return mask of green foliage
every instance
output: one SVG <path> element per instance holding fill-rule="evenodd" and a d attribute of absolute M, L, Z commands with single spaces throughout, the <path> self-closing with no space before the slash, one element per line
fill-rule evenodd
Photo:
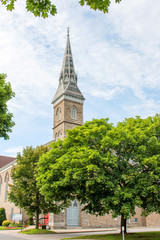
<path fill-rule="evenodd" d="M 30 216 L 28 221 L 28 225 L 33 225 L 33 216 Z"/>
<path fill-rule="evenodd" d="M 17 222 L 19 223 L 15 222 L 11 222 L 9 225 L 9 227 L 21 227 L 21 223 Z"/>
<path fill-rule="evenodd" d="M 14 91 L 13 93 L 11 87 L 10 83 L 7 83 L 6 80 L 6 75 L 4 74 L 0 74 L 0 138 L 9 139 L 9 137 L 8 133 L 12 131 L 12 127 L 16 124 L 12 121 L 13 115 L 13 114 L 8 111 L 7 103 L 11 98 L 15 96 Z"/>
<path fill-rule="evenodd" d="M 0 226 L 0 230 L 8 230 L 6 231 L 11 230 L 20 230 L 22 228 L 20 227 L 9 227 L 11 226 L 7 227 L 4 227 Z"/>
<path fill-rule="evenodd" d="M 85 175 L 86 178 L 90 177 L 95 173 L 99 171 L 93 164 L 95 158 L 97 164 L 103 165 L 100 160 L 101 158 L 99 151 L 101 143 L 103 136 L 108 130 L 112 128 L 112 124 L 108 123 L 108 119 L 103 119 L 101 120 L 94 120 L 90 122 L 85 123 L 84 125 L 73 129 L 68 132 L 68 136 L 65 140 L 56 142 L 51 145 L 52 149 L 47 154 L 43 155 L 38 164 L 38 183 L 47 201 L 51 200 L 52 198 L 58 201 L 62 201 L 67 202 L 67 199 L 75 199 L 75 188 L 76 190 L 84 179 L 85 182 Z M 83 193 L 83 189 L 79 189 L 80 193 Z M 88 189 L 89 187 L 89 180 L 88 182 Z M 89 188 L 87 192 L 89 195 Z M 90 180 L 91 182 L 95 180 Z M 84 202 L 82 199 L 82 203 Z M 99 181 L 100 179 L 96 180 Z"/>
<path fill-rule="evenodd" d="M 57 11 L 56 8 L 54 4 L 52 4 L 50 0 L 40 0 L 42 1 L 36 0 L 37 1 L 31 0 L 26 0 L 26 10 L 34 14 L 34 16 L 42 17 L 45 18 L 49 16 L 49 14 L 54 15 L 58 12 Z M 7 10 L 8 10 L 12 11 L 15 7 L 15 4 L 16 0 L 0 0 L 3 5 L 6 5 Z"/>
<path fill-rule="evenodd" d="M 111 3 L 111 1 L 109 0 L 81 0 L 79 1 L 82 6 L 86 4 L 92 9 L 95 10 L 99 10 L 104 12 L 104 13 L 108 12 L 108 9 Z M 121 0 L 115 0 L 116 3 L 120 3 Z"/>
<path fill-rule="evenodd" d="M 21 227 L 21 223 L 11 222 L 9 225 L 9 227 Z"/>
<path fill-rule="evenodd" d="M 16 223 L 14 224 L 18 227 L 21 227 L 21 223 Z"/>
<path fill-rule="evenodd" d="M 49 230 L 41 229 L 26 229 L 28 230 L 24 230 L 21 232 L 19 233 L 28 234 L 54 234 L 55 232 Z"/>
<path fill-rule="evenodd" d="M 11 221 L 6 220 L 2 222 L 2 226 L 8 227 L 11 223 Z"/>
<path fill-rule="evenodd" d="M 160 232 L 142 232 L 138 233 L 130 233 L 125 234 L 125 240 L 152 240 L 156 239 L 154 240 L 159 240 L 160 238 Z M 104 235 L 92 235 L 88 236 L 74 237 L 74 239 L 94 239 L 111 240 L 122 240 L 122 234 L 106 234 Z"/>
<path fill-rule="evenodd" d="M 35 149 L 32 147 L 27 147 L 23 149 L 23 154 L 18 154 L 17 159 L 17 165 L 12 169 L 11 176 L 13 181 L 13 185 L 10 185 L 10 189 L 8 195 L 10 201 L 20 208 L 24 208 L 28 214 L 29 215 L 36 216 L 36 228 L 38 228 L 38 224 L 39 214 L 42 213 L 46 213 L 51 212 L 58 213 L 61 209 L 61 204 L 57 204 L 56 202 L 51 200 L 47 202 L 45 200 L 44 195 L 40 194 L 36 179 L 37 168 L 37 164 L 39 160 L 40 156 L 48 151 L 48 147 L 40 146 Z"/>
<path fill-rule="evenodd" d="M 160 114 L 155 116 L 142 119 L 139 117 L 126 119 L 122 122 L 119 122 L 114 128 L 112 124 L 108 123 L 108 119 L 103 119 L 86 122 L 83 126 L 77 127 L 72 130 L 68 131 L 68 135 L 66 139 L 62 141 L 61 140 L 51 145 L 52 149 L 46 154 L 41 157 L 38 166 L 38 174 L 37 178 L 41 193 L 45 195 L 46 200 L 64 201 L 78 199 L 86 211 L 92 214 L 101 215 L 112 212 L 113 217 L 121 215 L 123 224 L 126 225 L 126 219 L 135 214 L 135 206 L 142 207 L 145 214 L 155 211 L 160 212 L 160 145 Z"/>
<path fill-rule="evenodd" d="M 54 16 L 57 12 L 56 6 L 49 0 L 26 0 L 26 10 L 34 14 L 34 16 L 42 17 L 45 18 L 49 16 L 49 14 Z M 85 5 L 86 3 L 91 9 L 95 10 L 99 10 L 104 12 L 104 13 L 108 12 L 108 8 L 110 5 L 110 0 L 80 0 L 79 2 L 81 6 Z M 16 0 L 0 0 L 1 2 L 1 4 L 5 5 L 7 9 L 8 10 L 12 11 L 15 7 L 15 4 Z M 120 3 L 121 0 L 115 0 L 116 3 Z"/>
<path fill-rule="evenodd" d="M 0 208 L 0 225 L 2 225 L 2 223 L 5 219 L 6 221 L 6 216 L 5 209 L 4 208 Z"/>

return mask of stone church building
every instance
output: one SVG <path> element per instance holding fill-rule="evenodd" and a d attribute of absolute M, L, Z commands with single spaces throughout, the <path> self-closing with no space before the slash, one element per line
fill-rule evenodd
<path fill-rule="evenodd" d="M 64 57 L 62 67 L 59 78 L 59 82 L 57 90 L 55 94 L 52 102 L 53 106 L 54 117 L 53 124 L 53 140 L 50 142 L 56 141 L 58 138 L 62 139 L 66 137 L 66 130 L 71 129 L 75 127 L 83 124 L 83 104 L 85 99 L 79 88 L 77 84 L 78 82 L 77 77 L 74 66 L 69 34 L 69 29 L 67 35 L 67 39 Z M 76 199 L 70 203 L 70 207 L 62 211 L 60 214 L 56 215 L 52 213 L 48 213 L 45 217 L 44 224 L 48 225 L 52 228 L 56 229 L 57 228 L 79 227 L 86 228 L 103 228 L 120 227 L 120 217 L 116 218 L 112 218 L 112 214 L 107 214 L 103 216 L 98 216 L 88 214 L 84 211 L 82 211 L 82 207 Z M 13 182 L 10 176 L 10 172 L 13 165 L 16 165 L 16 159 L 10 157 L 0 156 L 0 208 L 3 207 L 6 209 L 7 220 L 12 220 L 13 214 L 18 213 L 22 213 L 25 219 L 25 215 L 22 210 L 15 207 L 13 203 L 11 203 L 7 200 L 7 196 L 8 184 Z M 160 226 L 160 215 L 153 213 L 147 217 L 141 216 L 142 210 L 138 208 L 136 210 L 136 215 L 127 220 L 127 226 L 133 226 L 137 227 L 144 226 Z M 49 143 L 43 144 L 48 145 Z"/>

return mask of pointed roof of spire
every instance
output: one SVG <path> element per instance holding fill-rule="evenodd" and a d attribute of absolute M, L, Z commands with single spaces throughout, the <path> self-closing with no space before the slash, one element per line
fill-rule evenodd
<path fill-rule="evenodd" d="M 63 96 L 66 98 L 70 98 L 70 97 L 76 101 L 81 102 L 83 102 L 85 99 L 82 94 L 77 85 L 77 76 L 75 72 L 73 61 L 72 53 L 71 48 L 69 34 L 69 27 L 67 30 L 67 39 L 64 57 L 63 61 L 62 68 L 59 79 L 59 85 L 55 95 L 52 102 L 55 105 Z"/>
<path fill-rule="evenodd" d="M 73 60 L 71 49 L 69 34 L 69 27 L 67 30 L 67 39 L 65 51 L 63 63 L 61 73 L 59 79 L 60 82 L 67 82 L 71 80 L 74 82 L 77 82 L 77 77 L 75 73 L 74 65 Z"/>
<path fill-rule="evenodd" d="M 65 51 L 65 55 L 70 54 L 72 55 L 71 50 L 70 42 L 69 33 L 69 26 L 67 29 L 67 39 Z"/>

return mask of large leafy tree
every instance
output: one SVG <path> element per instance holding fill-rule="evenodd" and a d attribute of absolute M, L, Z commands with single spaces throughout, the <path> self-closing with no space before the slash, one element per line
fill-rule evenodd
<path fill-rule="evenodd" d="M 160 176 L 159 161 L 159 156 L 157 156 L 159 149 L 159 141 L 157 136 L 159 136 L 160 117 L 158 115 L 153 118 L 141 119 L 140 117 L 125 119 L 125 121 L 118 123 L 115 128 L 104 119 L 91 121 L 86 123 L 82 126 L 73 129 L 68 132 L 68 136 L 65 140 L 54 143 L 51 150 L 41 158 L 38 164 L 38 182 L 41 192 L 45 195 L 47 200 L 52 199 L 58 201 L 77 198 L 84 206 L 84 210 L 92 214 L 102 215 L 110 212 L 115 217 L 121 215 L 121 227 L 124 226 L 126 232 L 126 219 L 135 214 L 135 206 L 143 207 L 146 214 L 159 209 L 159 200 L 160 198 L 158 186 L 158 180 Z"/>
<path fill-rule="evenodd" d="M 79 167 L 79 171 L 82 172 L 81 167 L 84 163 L 87 166 L 88 161 L 98 153 L 98 149 L 100 148 L 103 137 L 106 133 L 113 125 L 107 122 L 109 121 L 104 119 L 100 120 L 95 120 L 86 123 L 82 126 L 75 128 L 68 132 L 68 137 L 62 141 L 59 138 L 58 142 L 54 142 L 51 146 L 52 149 L 46 154 L 41 157 L 38 166 L 38 174 L 37 181 L 38 179 L 38 184 L 41 188 L 41 192 L 45 193 L 45 196 L 47 200 L 54 198 L 58 201 L 69 199 L 73 199 L 76 197 L 73 193 L 76 187 L 76 180 L 75 182 L 69 177 L 73 177 L 74 172 L 73 167 Z M 47 192 L 47 184 L 50 188 Z M 83 173 L 82 180 L 85 174 Z M 66 173 L 68 172 L 68 178 Z M 58 186 L 61 180 L 61 184 Z M 52 182 L 51 187 L 50 185 L 51 181 Z M 90 158 L 87 157 L 90 155 Z"/>
<path fill-rule="evenodd" d="M 140 174 L 137 174 L 136 179 L 136 180 L 139 184 L 135 186 L 139 192 L 139 194 L 142 203 L 141 206 L 144 210 L 144 214 L 147 215 L 151 212 L 155 212 L 160 213 L 160 115 L 158 114 L 157 114 L 153 117 L 148 117 L 148 118 L 144 120 L 143 129 L 142 129 L 144 134 L 143 139 L 143 143 L 139 149 L 139 151 L 137 155 L 137 163 L 138 161 L 137 167 Z"/>
<path fill-rule="evenodd" d="M 12 131 L 12 128 L 15 124 L 13 120 L 12 121 L 13 115 L 13 114 L 8 111 L 8 108 L 7 103 L 11 98 L 15 96 L 14 92 L 12 91 L 11 84 L 6 82 L 6 74 L 0 74 L 0 138 L 9 139 L 9 137 L 8 133 Z"/>
<path fill-rule="evenodd" d="M 26 0 L 26 9 L 32 13 L 36 16 L 41 16 L 44 18 L 48 17 L 49 14 L 54 15 L 57 13 L 57 10 L 55 5 L 49 0 Z M 110 0 L 79 0 L 79 2 L 82 6 L 86 4 L 92 9 L 97 10 L 98 10 L 105 12 L 103 13 L 108 12 L 108 8 L 110 5 Z M 15 4 L 16 0 L 0 0 L 3 5 L 6 5 L 7 9 L 8 10 L 12 11 L 15 7 Z M 115 0 L 116 3 L 118 3 L 122 0 Z"/>
<path fill-rule="evenodd" d="M 124 148 L 128 141 L 132 142 L 125 130 L 119 126 L 116 128 L 109 123 L 107 119 L 103 119 L 99 120 L 95 120 L 86 123 L 82 126 L 69 131 L 68 136 L 65 140 L 54 144 L 52 150 L 41 158 L 39 163 L 38 178 L 38 182 L 42 192 L 46 197 L 48 199 L 54 199 L 58 201 L 77 198 L 84 206 L 84 211 L 85 210 L 92 214 L 103 215 L 112 212 L 114 217 L 120 215 L 122 216 L 122 225 L 126 225 L 126 220 L 131 214 L 135 214 L 135 206 L 140 205 L 140 199 L 136 195 L 136 191 L 133 187 L 134 183 L 134 177 L 136 173 L 136 169 L 130 164 L 130 159 L 133 154 L 130 148 L 126 155 Z M 48 191 L 48 187 L 49 182 L 53 182 L 52 183 Z M 46 162 L 49 167 L 44 165 Z"/>
<path fill-rule="evenodd" d="M 126 221 L 130 216 L 135 214 L 135 207 L 138 206 L 143 208 L 143 214 L 147 215 L 152 212 L 158 211 L 160 205 L 158 199 L 160 199 L 160 193 L 158 187 L 157 180 L 160 176 L 160 163 L 159 159 L 160 147 L 160 143 L 157 137 L 160 132 L 160 116 L 156 115 L 155 117 L 149 117 L 145 119 L 141 119 L 140 117 L 126 119 L 122 122 L 119 122 L 116 127 L 109 132 L 104 139 L 104 147 L 109 150 L 110 148 L 116 159 L 116 167 L 114 172 L 119 175 L 116 192 L 114 194 L 113 202 L 110 203 L 110 207 L 115 215 L 121 215 L 121 226 L 125 226 L 125 232 L 126 230 Z"/>
<path fill-rule="evenodd" d="M 42 213 L 46 213 L 50 212 L 59 213 L 61 210 L 63 206 L 63 202 L 57 204 L 56 202 L 51 199 L 49 199 L 51 200 L 46 202 L 45 199 L 44 195 L 41 194 L 37 185 L 36 175 L 37 169 L 37 163 L 39 160 L 40 156 L 48 151 L 48 147 L 41 146 L 36 148 L 30 147 L 28 147 L 24 148 L 22 156 L 21 154 L 17 154 L 17 165 L 13 168 L 11 173 L 11 177 L 14 183 L 10 186 L 8 195 L 9 201 L 13 202 L 15 205 L 21 208 L 24 208 L 28 214 L 28 215 L 35 216 L 36 218 L 36 228 L 40 227 L 39 226 L 39 215 Z"/>

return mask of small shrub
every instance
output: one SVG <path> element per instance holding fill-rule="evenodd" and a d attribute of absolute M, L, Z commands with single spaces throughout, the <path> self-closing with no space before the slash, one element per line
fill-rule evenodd
<path fill-rule="evenodd" d="M 2 226 L 8 227 L 11 223 L 11 221 L 6 220 L 2 222 Z"/>
<path fill-rule="evenodd" d="M 21 223 L 16 223 L 17 228 L 18 227 L 21 227 Z"/>
<path fill-rule="evenodd" d="M 11 222 L 9 225 L 9 227 L 21 227 L 21 223 Z"/>
<path fill-rule="evenodd" d="M 13 227 L 17 226 L 15 222 L 11 222 L 9 225 L 9 227 Z"/>
<path fill-rule="evenodd" d="M 13 221 L 13 224 L 12 221 L 9 225 L 9 227 L 14 227 L 15 226 Z"/>
<path fill-rule="evenodd" d="M 26 224 L 22 226 L 24 227 L 22 228 L 27 228 L 29 226 Z"/>
<path fill-rule="evenodd" d="M 0 226 L 1 226 L 3 221 L 6 220 L 6 216 L 5 209 L 4 208 L 0 208 Z"/>
<path fill-rule="evenodd" d="M 33 225 L 33 217 L 31 215 L 29 218 L 28 225 Z"/>

